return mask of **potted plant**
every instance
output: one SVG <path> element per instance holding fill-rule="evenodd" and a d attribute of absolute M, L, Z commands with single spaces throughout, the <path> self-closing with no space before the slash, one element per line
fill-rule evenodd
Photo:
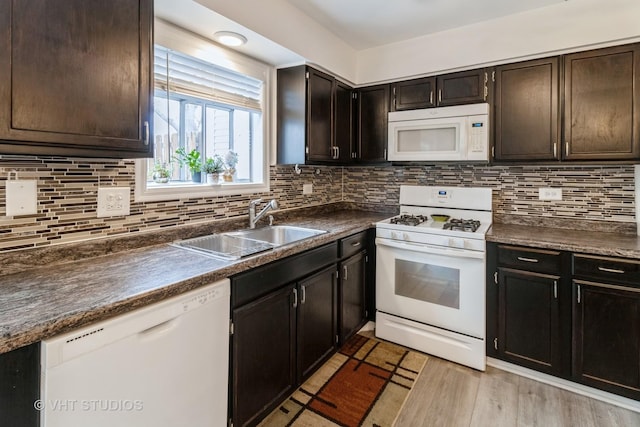
<path fill-rule="evenodd" d="M 175 159 L 179 162 L 181 166 L 187 166 L 191 173 L 192 181 L 196 183 L 201 183 L 201 175 L 203 163 L 202 164 L 201 154 L 198 150 L 194 149 L 187 153 L 185 147 L 181 147 L 176 150 L 176 155 Z"/>
<path fill-rule="evenodd" d="M 222 158 L 218 155 L 214 155 L 211 159 L 211 157 L 207 158 L 203 165 L 202 170 L 206 174 L 207 184 L 219 184 L 219 177 L 220 173 L 224 171 L 224 162 Z"/>
<path fill-rule="evenodd" d="M 172 172 L 170 167 L 165 163 L 156 163 L 154 166 L 152 178 L 153 178 L 154 182 L 159 183 L 168 183 L 170 179 Z"/>
<path fill-rule="evenodd" d="M 238 154 L 230 149 L 224 156 L 225 170 L 223 177 L 225 182 L 232 182 L 234 178 L 236 171 L 236 166 L 238 162 Z"/>

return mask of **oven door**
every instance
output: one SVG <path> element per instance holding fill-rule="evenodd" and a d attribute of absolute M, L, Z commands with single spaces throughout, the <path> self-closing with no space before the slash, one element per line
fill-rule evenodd
<path fill-rule="evenodd" d="M 484 339 L 485 333 L 485 252 L 442 247 L 376 238 L 376 307 L 379 311 L 474 337 Z"/>

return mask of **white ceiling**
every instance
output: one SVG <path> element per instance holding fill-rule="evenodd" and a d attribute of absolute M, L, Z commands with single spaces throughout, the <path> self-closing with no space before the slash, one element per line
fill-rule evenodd
<path fill-rule="evenodd" d="M 568 0 L 286 0 L 357 50 L 361 50 L 417 37 L 525 11 L 562 2 Z"/>
<path fill-rule="evenodd" d="M 568 0 L 284 0 L 290 5 L 305 14 L 342 40 L 356 51 L 392 43 L 500 17 L 563 2 Z M 155 10 L 156 16 L 208 38 L 217 31 L 224 30 L 241 32 L 250 41 L 236 50 L 274 65 L 280 65 L 304 62 L 304 58 L 231 20 L 193 0 L 155 0 Z"/>
<path fill-rule="evenodd" d="M 304 59 L 290 50 L 264 37 L 192 0 L 154 0 L 155 17 L 159 18 L 191 31 L 208 39 L 213 39 L 213 34 L 218 31 L 232 31 L 240 33 L 249 39 L 247 44 L 233 49 L 269 64 L 280 65 L 304 62 Z"/>

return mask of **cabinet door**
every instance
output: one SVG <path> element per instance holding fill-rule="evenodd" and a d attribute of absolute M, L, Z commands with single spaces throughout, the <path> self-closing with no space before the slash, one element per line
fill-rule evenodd
<path fill-rule="evenodd" d="M 6 426 L 36 427 L 40 425 L 40 412 L 34 408 L 34 404 L 40 397 L 40 344 L 36 343 L 0 355 L 0 412 Z"/>
<path fill-rule="evenodd" d="M 266 414 L 289 395 L 296 386 L 295 369 L 295 334 L 296 312 L 294 305 L 295 287 L 287 286 L 260 299 L 232 311 L 234 330 L 232 338 L 232 386 L 230 394 L 234 425 L 241 426 L 252 424 Z"/>
<path fill-rule="evenodd" d="M 567 55 L 564 62 L 565 70 L 565 90 L 564 129 L 565 137 L 564 158 L 571 160 L 594 159 L 637 159 L 640 155 L 640 136 L 638 128 L 640 123 L 640 45 L 634 44 Z"/>
<path fill-rule="evenodd" d="M 485 102 L 488 94 L 485 90 L 488 79 L 484 69 L 479 69 L 437 76 L 437 106 L 446 106 Z"/>
<path fill-rule="evenodd" d="M 353 105 L 353 89 L 349 86 L 340 82 L 336 82 L 335 93 L 335 117 L 334 122 L 335 126 L 335 159 L 341 163 L 346 163 L 356 156 L 356 151 L 353 143 L 354 133 L 353 118 L 354 114 Z"/>
<path fill-rule="evenodd" d="M 326 74 L 308 67 L 307 98 L 307 159 L 311 161 L 329 161 L 334 160 L 335 156 L 333 149 L 333 114 L 334 78 Z"/>
<path fill-rule="evenodd" d="M 638 288 L 628 288 L 607 284 L 574 280 L 573 328 L 574 332 L 573 365 L 573 374 L 576 381 L 635 399 L 640 399 L 640 294 Z"/>
<path fill-rule="evenodd" d="M 336 266 L 333 265 L 298 283 L 298 346 L 297 357 L 299 382 L 303 382 L 328 356 L 334 352 L 337 344 L 337 301 L 336 278 Z"/>
<path fill-rule="evenodd" d="M 151 155 L 149 136 L 150 130 L 150 104 L 153 74 L 151 68 L 153 0 L 68 0 L 60 3 L 43 0 L 7 0 L 0 3 L 0 55 L 3 59 L 0 66 L 0 139 L 19 142 L 3 142 L 0 146 L 1 153 L 47 155 L 61 154 L 87 156 L 124 157 L 147 157 Z"/>
<path fill-rule="evenodd" d="M 358 89 L 358 144 L 359 160 L 363 162 L 386 162 L 389 97 L 389 85 L 378 85 Z"/>
<path fill-rule="evenodd" d="M 356 333 L 363 324 L 367 322 L 366 315 L 366 259 L 366 251 L 362 251 L 342 262 L 339 269 L 340 275 L 340 342 L 343 343 L 351 336 Z"/>
<path fill-rule="evenodd" d="M 529 160 L 552 160 L 560 158 L 558 102 L 558 57 L 543 59 L 496 67 L 495 98 L 495 160 L 500 161 Z"/>
<path fill-rule="evenodd" d="M 391 85 L 392 95 L 391 111 L 398 111 L 434 107 L 435 105 L 435 93 L 436 81 L 435 77 L 424 78 L 398 82 Z"/>
<path fill-rule="evenodd" d="M 560 346 L 559 301 L 559 276 L 554 276 L 530 272 L 501 268 L 498 271 L 499 314 L 498 331 L 499 336 L 498 347 L 498 353 L 503 359 L 547 373 L 559 374 L 561 358 Z"/>

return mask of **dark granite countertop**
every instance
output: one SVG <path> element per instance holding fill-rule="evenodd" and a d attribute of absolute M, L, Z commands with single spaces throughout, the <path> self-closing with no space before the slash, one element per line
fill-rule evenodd
<path fill-rule="evenodd" d="M 388 212 L 372 212 L 344 209 L 338 205 L 312 212 L 275 214 L 277 223 L 327 230 L 328 233 L 236 261 L 224 261 L 168 245 L 166 241 L 206 234 L 215 231 L 225 231 L 234 226 L 246 227 L 246 219 L 225 222 L 221 225 L 202 224 L 183 229 L 183 233 L 172 231 L 162 237 L 153 235 L 137 236 L 137 240 L 146 240 L 150 245 L 141 247 L 130 238 L 84 243 L 71 248 L 61 246 L 56 260 L 56 248 L 47 248 L 38 255 L 52 259 L 50 263 L 27 268 L 28 259 L 37 259 L 38 253 L 10 254 L 0 259 L 3 270 L 13 272 L 0 277 L 0 353 L 33 343 L 93 322 L 105 319 L 199 287 L 257 266 L 325 244 L 369 228 L 375 222 L 393 215 Z"/>
<path fill-rule="evenodd" d="M 594 231 L 587 227 L 581 230 L 555 228 L 518 224 L 510 224 L 494 223 L 486 236 L 487 241 L 517 245 L 585 253 L 600 255 L 640 259 L 640 237 L 634 234 Z"/>

